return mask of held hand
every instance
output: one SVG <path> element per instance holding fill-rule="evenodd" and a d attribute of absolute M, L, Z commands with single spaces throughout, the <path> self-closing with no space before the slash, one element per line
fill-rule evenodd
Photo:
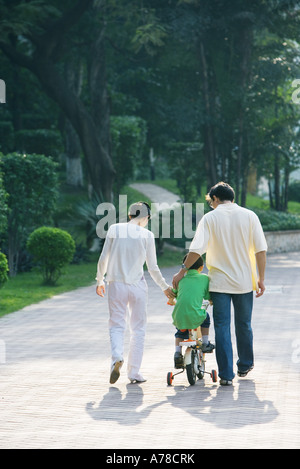
<path fill-rule="evenodd" d="M 105 293 L 105 286 L 103 285 L 99 286 L 97 286 L 96 291 L 97 295 L 101 296 L 99 297 L 104 297 Z"/>
<path fill-rule="evenodd" d="M 264 281 L 260 280 L 258 280 L 258 289 L 256 291 L 256 298 L 257 298 L 263 295 L 265 291 L 265 288 Z"/>
<path fill-rule="evenodd" d="M 173 283 L 173 288 L 177 290 L 178 289 L 178 285 L 180 281 L 184 276 L 184 270 L 180 270 L 177 274 L 173 276 L 173 280 L 172 285 Z"/>
<path fill-rule="evenodd" d="M 169 298 L 175 298 L 175 296 L 176 296 L 172 290 L 172 287 L 168 287 L 165 291 L 164 289 L 164 294 Z"/>

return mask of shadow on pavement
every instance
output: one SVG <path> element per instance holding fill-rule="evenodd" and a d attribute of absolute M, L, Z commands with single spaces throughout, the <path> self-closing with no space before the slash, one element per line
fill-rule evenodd
<path fill-rule="evenodd" d="M 218 385 L 206 387 L 204 381 L 198 381 L 195 386 L 173 386 L 172 389 L 175 393 L 145 408 L 138 410 L 143 404 L 144 394 L 141 386 L 129 384 L 126 386 L 127 392 L 124 398 L 121 391 L 115 387 L 110 387 L 108 392 L 99 403 L 89 402 L 86 406 L 86 411 L 93 420 L 113 420 L 123 425 L 132 426 L 139 424 L 142 420 L 146 419 L 154 409 L 167 404 L 186 412 L 193 417 L 221 428 L 239 428 L 249 425 L 267 424 L 277 418 L 279 414 L 272 401 L 259 399 L 255 391 L 255 382 L 248 379 L 243 381 L 239 380 L 234 386 L 222 387 Z"/>

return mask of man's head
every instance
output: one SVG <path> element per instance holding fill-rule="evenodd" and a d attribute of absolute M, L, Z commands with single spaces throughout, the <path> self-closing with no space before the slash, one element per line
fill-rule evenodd
<path fill-rule="evenodd" d="M 204 264 L 203 259 L 200 255 L 199 257 L 195 263 L 188 269 L 191 270 L 196 270 L 200 272 L 203 270 Z M 184 264 L 187 257 L 187 254 L 184 257 L 183 262 Z"/>
<path fill-rule="evenodd" d="M 135 220 L 144 226 L 146 225 L 151 217 L 151 210 L 149 205 L 147 202 L 139 201 L 140 202 L 133 203 L 129 208 L 128 215 L 130 220 L 134 219 Z"/>
<path fill-rule="evenodd" d="M 235 197 L 235 193 L 232 187 L 228 184 L 224 182 L 219 182 L 211 188 L 209 192 L 206 196 L 206 200 L 209 204 L 213 208 L 220 203 L 229 202 L 233 202 Z"/>

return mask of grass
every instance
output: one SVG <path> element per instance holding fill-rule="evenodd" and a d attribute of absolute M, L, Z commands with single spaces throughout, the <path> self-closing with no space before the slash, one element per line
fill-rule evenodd
<path fill-rule="evenodd" d="M 6 284 L 0 290 L 0 317 L 18 310 L 30 305 L 63 293 L 82 287 L 91 285 L 95 285 L 96 267 L 98 259 L 98 254 L 93 253 L 91 261 L 79 264 L 72 264 L 66 267 L 64 275 L 60 278 L 55 286 L 43 285 L 41 275 L 37 272 L 33 271 L 18 274 L 16 277 L 10 278 Z M 182 254 L 166 249 L 163 255 L 158 257 L 158 264 L 161 268 L 166 267 L 170 267 L 181 264 L 181 260 Z"/>
<path fill-rule="evenodd" d="M 90 262 L 79 264 L 72 264 L 66 267 L 65 273 L 58 281 L 56 285 L 52 286 L 42 284 L 42 277 L 39 273 L 34 271 L 30 272 L 20 273 L 16 277 L 10 278 L 0 291 L 0 317 L 4 315 L 23 308 L 31 304 L 36 303 L 54 296 L 83 286 L 87 286 L 93 284 L 96 271 L 96 266 L 95 262 Z"/>

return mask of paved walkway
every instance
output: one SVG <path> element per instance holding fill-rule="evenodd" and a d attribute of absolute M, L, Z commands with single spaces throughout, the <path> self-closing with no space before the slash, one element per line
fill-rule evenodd
<path fill-rule="evenodd" d="M 153 203 L 161 204 L 165 203 L 171 206 L 180 202 L 180 196 L 177 195 L 161 187 L 154 184 L 148 183 L 132 183 L 130 186 L 141 193 L 145 194 Z"/>
<path fill-rule="evenodd" d="M 111 386 L 108 381 L 110 364 L 109 344 L 107 329 L 107 300 L 96 296 L 94 286 L 80 289 L 31 306 L 0 319 L 0 448 L 90 448 L 123 449 L 147 448 L 155 449 L 236 448 L 299 448 L 300 444 L 300 265 L 300 252 L 269 256 L 267 272 L 268 293 L 255 301 L 253 326 L 254 330 L 256 358 L 254 370 L 244 379 L 236 378 L 232 387 L 225 388 L 211 381 L 209 376 L 190 387 L 184 374 L 177 376 L 172 387 L 166 385 L 166 374 L 173 369 L 173 327 L 171 323 L 171 307 L 166 304 L 166 299 L 148 276 L 149 306 L 147 339 L 142 371 L 149 381 L 141 385 L 129 384 L 124 370 L 118 382 Z M 214 354 L 207 357 L 207 370 L 217 367 Z M 170 283 L 176 269 L 166 269 L 163 273 Z M 214 339 L 213 326 L 210 337 Z"/>

